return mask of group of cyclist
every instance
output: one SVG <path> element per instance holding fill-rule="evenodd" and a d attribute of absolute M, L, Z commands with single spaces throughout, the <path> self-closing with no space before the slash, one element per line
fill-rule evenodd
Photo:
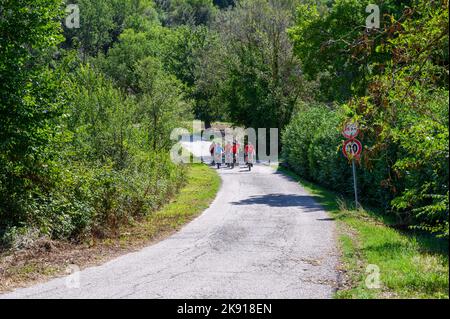
<path fill-rule="evenodd" d="M 228 141 L 224 146 L 224 147 L 219 143 L 212 142 L 209 149 L 211 156 L 213 160 L 211 164 L 217 166 L 218 169 L 224 161 L 228 168 L 234 168 L 235 164 L 239 162 L 238 158 L 241 150 L 241 145 L 234 139 L 232 143 Z M 253 165 L 254 160 L 255 156 L 255 149 L 252 143 L 248 142 L 243 148 L 244 154 L 244 160 L 245 164 L 250 170 Z"/>

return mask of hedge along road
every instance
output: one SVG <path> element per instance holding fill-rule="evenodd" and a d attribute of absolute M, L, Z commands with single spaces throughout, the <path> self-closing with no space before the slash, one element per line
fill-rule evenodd
<path fill-rule="evenodd" d="M 88 268 L 71 276 L 54 279 L 46 283 L 16 290 L 0 297 L 5 298 L 329 298 L 333 296 L 337 279 L 337 251 L 335 247 L 334 223 L 323 209 L 294 181 L 265 165 L 256 165 L 251 172 L 237 167 L 233 170 L 224 168 L 219 170 L 222 181 L 222 187 L 210 207 L 176 234 L 154 245 L 145 248 L 138 252 L 127 254 L 97 267 Z"/>

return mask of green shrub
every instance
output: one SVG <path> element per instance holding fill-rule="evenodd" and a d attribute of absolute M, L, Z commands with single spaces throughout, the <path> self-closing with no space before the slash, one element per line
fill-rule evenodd
<path fill-rule="evenodd" d="M 381 145 L 377 141 L 381 129 L 378 125 L 367 120 L 359 119 L 362 129 L 359 138 L 366 147 L 361 158 L 361 163 L 357 167 L 357 176 L 359 195 L 361 201 L 379 208 L 386 213 L 396 217 L 398 223 L 403 226 L 407 225 L 448 237 L 448 190 L 449 170 L 448 129 L 448 91 L 439 91 L 431 95 L 423 93 L 420 99 L 424 106 L 419 109 L 403 105 L 397 109 L 402 116 L 397 118 L 395 127 L 383 128 L 389 131 L 389 138 L 384 140 L 383 148 L 374 147 Z M 353 195 L 353 184 L 351 170 L 348 160 L 344 158 L 340 147 L 344 138 L 340 133 L 340 128 L 346 119 L 344 111 L 348 112 L 347 105 L 336 111 L 323 106 L 312 106 L 296 114 L 282 135 L 284 159 L 291 169 L 304 178 L 346 195 Z"/>

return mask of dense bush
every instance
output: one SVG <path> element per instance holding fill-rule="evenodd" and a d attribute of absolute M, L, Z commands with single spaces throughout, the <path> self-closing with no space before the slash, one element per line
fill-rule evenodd
<path fill-rule="evenodd" d="M 449 207 L 449 110 L 448 106 L 449 100 L 448 91 L 443 90 L 430 95 L 426 94 L 421 102 L 426 106 L 426 111 L 422 113 L 423 109 L 418 110 L 408 106 L 400 123 L 393 134 L 394 143 L 399 145 L 400 155 L 393 166 L 394 171 L 398 174 L 404 188 L 392 202 L 394 208 L 411 214 L 414 219 L 420 222 L 419 227 L 434 232 L 444 232 L 448 237 Z"/>
<path fill-rule="evenodd" d="M 307 179 L 321 184 L 329 188 L 345 193 L 350 194 L 352 190 L 351 177 L 351 170 L 348 162 L 343 156 L 340 150 L 339 145 L 343 139 L 339 132 L 340 118 L 339 114 L 334 110 L 322 105 L 315 105 L 297 113 L 293 118 L 291 122 L 286 128 L 282 135 L 283 147 L 283 157 L 288 165 L 297 173 L 301 176 Z"/>

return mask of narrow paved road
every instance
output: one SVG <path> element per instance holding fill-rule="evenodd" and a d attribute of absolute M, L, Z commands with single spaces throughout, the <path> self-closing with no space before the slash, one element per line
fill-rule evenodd
<path fill-rule="evenodd" d="M 327 298 L 332 297 L 337 277 L 336 267 L 337 263 L 334 235 L 334 223 L 329 217 L 298 184 L 266 165 L 257 165 L 251 173 L 239 168 L 219 170 L 223 183 L 217 197 L 208 210 L 177 233 L 165 240 L 136 252 L 125 255 L 100 266 L 86 269 L 79 273 L 79 288 L 73 288 L 73 281 L 61 278 L 0 296 L 4 298 L 213 298 Z"/>

